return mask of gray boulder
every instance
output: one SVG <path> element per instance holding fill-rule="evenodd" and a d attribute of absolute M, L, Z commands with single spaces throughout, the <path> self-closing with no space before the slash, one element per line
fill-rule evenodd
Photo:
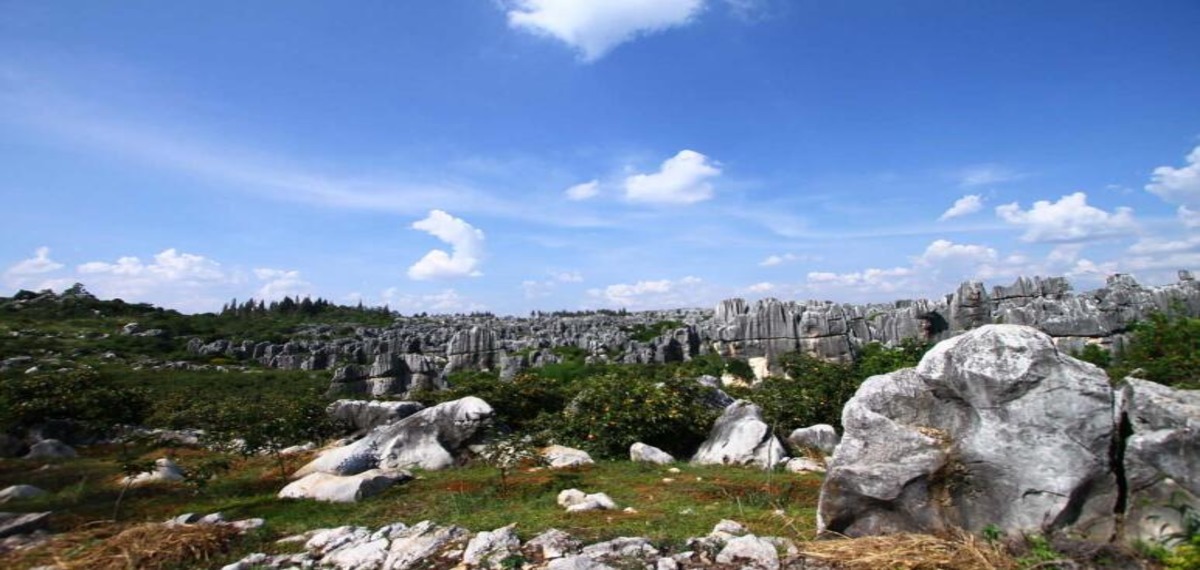
<path fill-rule="evenodd" d="M 568 489 L 560 492 L 556 499 L 559 506 L 563 507 L 569 512 L 579 512 L 595 510 L 617 510 L 617 505 L 606 493 L 596 493 L 588 494 L 576 489 Z"/>
<path fill-rule="evenodd" d="M 1109 459 L 1113 444 L 1113 396 L 1104 371 L 1058 352 L 1050 337 L 1032 328 L 1010 325 L 987 325 L 941 343 L 925 355 L 918 367 L 868 379 L 842 411 L 845 433 L 830 462 L 819 500 L 819 529 L 855 536 L 901 532 L 936 532 L 957 526 L 977 533 L 992 524 L 1007 532 L 1047 532 L 1066 529 L 1083 536 L 1105 540 L 1111 537 L 1119 487 Z"/>
<path fill-rule="evenodd" d="M 74 458 L 78 455 L 74 448 L 56 439 L 47 439 L 32 445 L 29 452 L 25 457 L 27 459 L 65 459 Z"/>
<path fill-rule="evenodd" d="M 540 455 L 550 468 L 554 469 L 575 467 L 594 464 L 594 461 L 586 451 L 559 445 L 551 445 L 540 450 Z"/>
<path fill-rule="evenodd" d="M 179 482 L 184 480 L 184 475 L 182 470 L 175 462 L 168 458 L 160 458 L 155 461 L 154 468 L 149 471 L 122 478 L 120 483 L 132 486 L 140 486 L 157 483 Z"/>
<path fill-rule="evenodd" d="M 743 569 L 777 570 L 781 565 L 776 547 L 773 542 L 751 534 L 730 539 L 716 557 L 716 562 L 722 564 L 737 565 Z"/>
<path fill-rule="evenodd" d="M 6 503 L 12 501 L 21 501 L 42 496 L 47 494 L 47 492 L 35 486 L 29 485 L 22 484 L 10 486 L 0 491 L 0 504 Z"/>
<path fill-rule="evenodd" d="M 51 512 L 22 513 L 0 512 L 0 538 L 5 538 L 11 536 L 22 534 L 26 534 L 46 528 Z"/>
<path fill-rule="evenodd" d="M 808 450 L 815 450 L 826 456 L 832 455 L 841 438 L 837 433 L 834 427 L 827 424 L 818 424 L 812 426 L 796 429 L 787 437 L 786 441 L 793 450 L 801 451 Z"/>
<path fill-rule="evenodd" d="M 1159 542 L 1167 535 L 1181 532 L 1185 526 L 1180 511 L 1189 508 L 1200 512 L 1200 395 L 1200 391 L 1178 390 L 1143 380 L 1127 378 L 1120 385 L 1118 411 L 1121 424 L 1128 435 L 1124 449 L 1124 471 L 1128 496 L 1125 520 L 1125 534 L 1128 539 Z"/>
<path fill-rule="evenodd" d="M 518 552 L 520 548 L 520 541 L 514 529 L 515 525 L 510 525 L 491 531 L 480 532 L 470 539 L 463 555 L 462 563 L 471 568 L 478 568 L 497 569 L 504 568 L 507 560 Z"/>
<path fill-rule="evenodd" d="M 709 436 L 691 460 L 692 464 L 739 465 L 754 465 L 765 469 L 774 467 L 786 457 L 785 450 L 763 419 L 761 409 L 749 401 L 739 400 L 729 406 L 716 421 Z"/>
<path fill-rule="evenodd" d="M 630 459 L 634 462 L 650 463 L 662 465 L 673 463 L 676 459 L 668 453 L 660 449 L 640 442 L 635 442 L 630 449 Z"/>
<path fill-rule="evenodd" d="M 355 475 L 342 476 L 317 472 L 308 475 L 285 486 L 278 494 L 278 498 L 291 499 L 310 499 L 326 502 L 348 503 L 360 501 L 378 494 L 398 483 L 410 480 L 413 476 L 406 471 L 372 469 Z"/>
<path fill-rule="evenodd" d="M 396 401 L 375 401 L 342 399 L 331 403 L 326 409 L 327 414 L 335 421 L 340 423 L 353 432 L 367 432 L 379 426 L 395 422 L 405 418 L 423 409 L 423 405 L 418 402 Z"/>
<path fill-rule="evenodd" d="M 353 475 L 373 468 L 396 469 L 415 467 L 432 470 L 453 466 L 471 441 L 478 436 L 494 415 L 493 409 L 483 399 L 467 397 L 425 409 L 397 422 L 377 427 L 360 440 L 345 446 L 326 451 L 294 474 L 295 478 L 318 472 L 340 475 Z"/>

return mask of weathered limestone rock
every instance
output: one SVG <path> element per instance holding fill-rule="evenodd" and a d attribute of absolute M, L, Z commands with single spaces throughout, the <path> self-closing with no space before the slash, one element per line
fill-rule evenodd
<path fill-rule="evenodd" d="M 606 493 L 599 493 L 587 494 L 577 489 L 568 489 L 560 492 L 557 498 L 557 503 L 569 512 L 580 512 L 594 510 L 615 510 L 619 507 Z"/>
<path fill-rule="evenodd" d="M 768 540 L 752 535 L 746 535 L 730 539 L 716 557 L 716 561 L 720 564 L 736 564 L 744 569 L 749 568 L 765 570 L 778 570 L 780 563 L 778 553 L 774 544 Z"/>
<path fill-rule="evenodd" d="M 334 420 L 346 426 L 352 432 L 367 432 L 379 426 L 395 422 L 410 416 L 424 408 L 419 402 L 350 400 L 343 399 L 331 403 L 326 409 L 327 414 Z"/>
<path fill-rule="evenodd" d="M 817 424 L 812 426 L 794 430 L 787 438 L 787 444 L 793 449 L 798 451 L 809 450 L 815 450 L 826 456 L 832 455 L 841 438 L 833 427 L 827 424 Z"/>
<path fill-rule="evenodd" d="M 630 457 L 631 461 L 636 462 L 652 463 L 662 465 L 673 463 L 676 459 L 668 453 L 660 449 L 640 442 L 635 442 L 630 449 Z"/>
<path fill-rule="evenodd" d="M 808 472 L 817 473 L 823 473 L 827 470 L 824 465 L 817 461 L 806 457 L 789 458 L 784 465 L 784 469 L 791 473 L 804 473 Z"/>
<path fill-rule="evenodd" d="M 785 450 L 763 419 L 761 409 L 749 401 L 739 400 L 728 407 L 715 423 L 708 438 L 692 458 L 692 463 L 697 464 L 753 465 L 763 468 L 772 468 L 786 457 Z"/>
<path fill-rule="evenodd" d="M 452 564 L 461 555 L 461 551 L 470 534 L 468 530 L 457 526 L 442 527 L 430 521 L 423 521 L 392 536 L 388 556 L 384 563 L 384 568 L 399 570 L 407 570 L 424 567 L 440 558 L 446 563 Z"/>
<path fill-rule="evenodd" d="M 27 459 L 67 459 L 77 457 L 77 452 L 71 447 L 55 439 L 49 439 L 38 442 L 32 445 L 29 452 L 25 457 Z"/>
<path fill-rule="evenodd" d="M 867 380 L 843 410 L 844 437 L 831 459 L 818 510 L 820 528 L 852 536 L 899 532 L 935 532 L 954 526 L 977 532 L 992 524 L 1008 532 L 1066 530 L 1103 540 L 1111 536 L 1118 489 L 1110 460 L 1113 443 L 1112 392 L 1102 370 L 1057 352 L 1050 337 L 1031 328 L 1011 325 L 988 325 L 941 343 L 927 353 L 918 367 Z"/>
<path fill-rule="evenodd" d="M 18 513 L 0 512 L 0 538 L 29 533 L 42 529 L 48 524 L 48 520 L 51 514 L 50 512 Z"/>
<path fill-rule="evenodd" d="M 540 450 L 540 455 L 550 468 L 555 469 L 562 468 L 575 467 L 594 464 L 594 462 L 590 456 L 586 451 L 559 445 L 552 445 Z"/>
<path fill-rule="evenodd" d="M 477 326 L 457 333 L 449 341 L 446 352 L 447 361 L 446 374 L 461 370 L 472 369 L 478 369 L 489 370 L 495 368 L 499 363 L 496 334 L 491 329 Z"/>
<path fill-rule="evenodd" d="M 312 499 L 317 501 L 347 503 L 356 502 L 376 495 L 396 484 L 412 479 L 412 475 L 406 471 L 373 469 L 358 474 L 342 476 L 327 473 L 315 472 L 290 483 L 279 492 L 278 497 L 288 499 Z"/>
<path fill-rule="evenodd" d="M 127 477 L 123 477 L 120 482 L 132 486 L 140 486 L 157 483 L 166 483 L 183 481 L 185 477 L 181 468 L 173 461 L 169 458 L 160 458 L 155 461 L 154 468 L 150 471 L 139 473 L 133 476 Z"/>
<path fill-rule="evenodd" d="M 523 550 L 534 562 L 554 559 L 578 553 L 582 545 L 580 541 L 572 537 L 567 533 L 557 529 L 550 529 L 527 541 Z"/>
<path fill-rule="evenodd" d="M 1126 538 L 1154 543 L 1169 535 L 1184 530 L 1179 507 L 1187 506 L 1200 512 L 1200 391 L 1174 389 L 1155 383 L 1127 377 L 1119 387 L 1118 419 L 1128 435 L 1123 452 L 1127 492 L 1125 526 Z"/>
<path fill-rule="evenodd" d="M 47 492 L 35 486 L 22 484 L 10 486 L 0 491 L 0 505 L 12 501 L 22 501 L 45 495 Z"/>
<path fill-rule="evenodd" d="M 507 560 L 518 553 L 520 548 L 520 541 L 514 529 L 514 525 L 510 525 L 491 531 L 483 531 L 472 537 L 468 543 L 461 562 L 472 568 L 482 568 L 495 569 L 504 568 Z"/>
<path fill-rule="evenodd" d="M 466 397 L 425 409 L 397 422 L 377 427 L 361 439 L 348 445 L 326 451 L 294 474 L 296 478 L 317 472 L 345 475 L 357 474 L 373 468 L 398 469 L 413 467 L 434 470 L 452 466 L 468 445 L 491 420 L 494 412 L 490 405 L 478 398 Z"/>

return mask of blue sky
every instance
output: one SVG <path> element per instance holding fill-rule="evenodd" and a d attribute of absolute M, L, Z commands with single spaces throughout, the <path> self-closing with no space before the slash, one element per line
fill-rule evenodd
<path fill-rule="evenodd" d="M 1153 284 L 1172 282 L 1178 269 L 1200 270 L 1200 4 L 1192 0 L 1123 1 L 779 0 L 456 0 L 441 2 L 55 2 L 0 0 L 0 199 L 5 205 L 0 282 L 8 291 L 85 284 L 95 293 L 194 311 L 218 309 L 226 300 L 311 294 L 340 302 L 386 303 L 404 313 L 482 310 L 521 314 L 533 309 L 704 307 L 729 296 L 874 301 L 941 295 L 968 279 L 1007 285 L 1016 275 L 1067 275 L 1082 290 L 1119 271 Z"/>

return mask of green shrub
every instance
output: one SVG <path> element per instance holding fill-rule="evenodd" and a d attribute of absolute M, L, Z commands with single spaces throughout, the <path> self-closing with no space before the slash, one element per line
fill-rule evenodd
<path fill-rule="evenodd" d="M 685 455 L 692 452 L 706 437 L 718 413 L 702 404 L 710 389 L 690 379 L 672 378 L 658 381 L 633 374 L 610 373 L 591 379 L 557 419 L 554 431 L 570 444 L 577 445 L 601 457 L 612 458 L 627 457 L 629 446 L 639 441 L 661 448 L 671 453 Z"/>
<path fill-rule="evenodd" d="M 1121 379 L 1136 369 L 1141 369 L 1140 378 L 1166 385 L 1191 389 L 1200 388 L 1200 319 L 1187 317 L 1182 310 L 1177 308 L 1169 313 L 1156 313 L 1133 327 L 1133 335 L 1120 356 L 1118 366 L 1114 367 L 1113 376 Z"/>
<path fill-rule="evenodd" d="M 143 390 L 122 386 L 107 375 L 90 370 L 72 370 L 60 373 L 43 373 L 31 375 L 7 375 L 0 378 L 0 431 L 13 432 L 52 420 L 74 421 L 87 429 L 103 432 L 116 426 L 141 423 L 150 405 Z"/>
<path fill-rule="evenodd" d="M 863 346 L 857 355 L 854 367 L 856 375 L 863 380 L 875 375 L 885 374 L 897 370 L 916 366 L 927 351 L 933 346 L 929 343 L 910 338 L 902 341 L 898 347 L 889 348 L 877 342 L 873 342 Z"/>
<path fill-rule="evenodd" d="M 1112 356 L 1110 352 L 1094 344 L 1088 344 L 1083 349 L 1072 354 L 1072 356 L 1080 360 L 1093 364 L 1102 369 L 1108 370 L 1112 364 Z"/>

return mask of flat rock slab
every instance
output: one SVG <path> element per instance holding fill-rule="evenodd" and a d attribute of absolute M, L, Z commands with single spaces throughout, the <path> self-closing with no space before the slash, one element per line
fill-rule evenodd
<path fill-rule="evenodd" d="M 47 525 L 51 512 L 23 513 L 18 513 L 0 512 L 0 538 L 21 534 L 27 534 L 42 529 Z"/>

